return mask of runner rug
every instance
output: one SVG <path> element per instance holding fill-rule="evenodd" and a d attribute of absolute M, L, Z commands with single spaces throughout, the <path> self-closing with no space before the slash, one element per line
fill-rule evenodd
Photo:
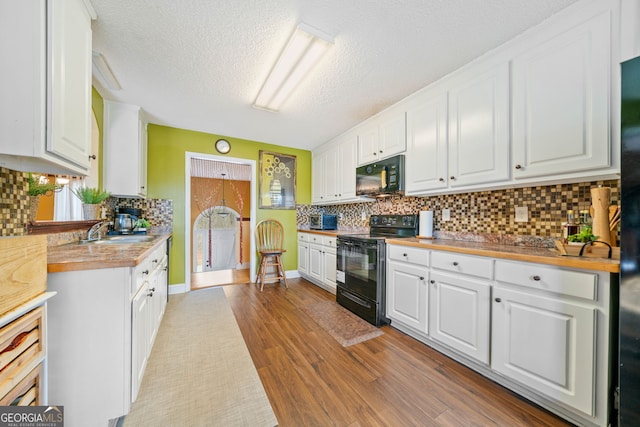
<path fill-rule="evenodd" d="M 360 343 L 379 336 L 383 334 L 382 330 L 372 325 L 344 308 L 334 301 L 323 301 L 303 306 L 303 310 L 319 325 L 343 346 L 345 347 Z"/>

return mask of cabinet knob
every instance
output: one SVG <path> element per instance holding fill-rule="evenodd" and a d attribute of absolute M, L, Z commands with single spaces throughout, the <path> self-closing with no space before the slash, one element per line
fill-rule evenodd
<path fill-rule="evenodd" d="M 456 179 L 455 176 L 451 176 L 450 178 L 451 180 L 455 180 Z"/>
<path fill-rule="evenodd" d="M 158 261 L 158 259 L 154 259 L 153 261 L 152 259 L 152 263 L 157 263 Z"/>
<path fill-rule="evenodd" d="M 532 276 L 532 280 L 536 281 L 540 281 L 541 279 L 541 277 L 536 275 L 534 276 Z"/>
<path fill-rule="evenodd" d="M 150 289 L 150 290 L 152 293 L 155 292 L 155 288 L 156 287 Z"/>
<path fill-rule="evenodd" d="M 422 277 L 421 275 L 419 278 L 420 281 L 423 281 L 424 279 L 423 275 Z"/>
<path fill-rule="evenodd" d="M 96 156 L 94 153 L 93 155 L 89 155 L 88 158 L 90 160 L 96 160 Z"/>
<path fill-rule="evenodd" d="M 456 261 L 455 260 L 452 264 L 454 265 L 452 266 L 457 266 L 460 264 Z"/>
<path fill-rule="evenodd" d="M 519 170 L 520 169 L 523 167 L 519 164 L 518 163 L 515 167 L 515 169 Z"/>
<path fill-rule="evenodd" d="M 163 269 L 164 271 L 168 271 L 168 267 L 165 266 Z"/>
<path fill-rule="evenodd" d="M 383 153 L 383 150 L 379 150 L 379 153 Z"/>
<path fill-rule="evenodd" d="M 145 186 L 142 186 L 139 188 L 144 189 L 145 189 Z"/>
<path fill-rule="evenodd" d="M 501 298 L 495 298 L 495 302 L 500 303 L 502 301 Z"/>
<path fill-rule="evenodd" d="M 445 179 L 441 177 L 440 179 L 439 177 L 439 181 L 441 182 L 444 182 L 445 180 Z"/>
<path fill-rule="evenodd" d="M 374 157 L 376 155 L 378 154 L 375 152 L 373 152 Z"/>
<path fill-rule="evenodd" d="M 142 274 L 147 275 L 149 274 L 149 270 L 146 270 L 142 271 Z"/>
<path fill-rule="evenodd" d="M 337 197 L 339 195 L 335 194 L 334 193 L 334 197 Z"/>
<path fill-rule="evenodd" d="M 407 253 L 403 253 L 403 257 L 407 257 L 409 255 Z"/>
<path fill-rule="evenodd" d="M 432 284 L 435 284 L 436 283 L 435 280 L 430 280 L 431 285 Z"/>

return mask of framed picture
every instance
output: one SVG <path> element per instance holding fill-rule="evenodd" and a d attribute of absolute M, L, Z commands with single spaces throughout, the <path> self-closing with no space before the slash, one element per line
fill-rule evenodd
<path fill-rule="evenodd" d="M 296 157 L 282 154 L 264 151 L 259 151 L 259 208 L 266 209 L 295 209 L 296 205 Z"/>

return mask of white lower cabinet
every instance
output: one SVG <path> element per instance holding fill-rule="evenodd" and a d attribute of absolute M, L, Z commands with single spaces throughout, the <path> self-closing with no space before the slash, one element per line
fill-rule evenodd
<path fill-rule="evenodd" d="M 337 258 L 336 237 L 310 233 L 298 233 L 298 271 L 301 276 L 306 279 L 328 291 L 335 294 L 336 290 L 336 276 Z"/>
<path fill-rule="evenodd" d="M 48 273 L 48 289 L 58 293 L 48 304 L 48 335 L 49 351 L 48 366 L 49 376 L 48 387 L 49 401 L 65 405 L 65 425 L 70 427 L 81 426 L 103 426 L 108 424 L 108 420 L 127 414 L 136 397 L 156 333 L 165 308 L 167 295 L 166 243 L 157 247 L 135 267 L 123 267 Z"/>
<path fill-rule="evenodd" d="M 388 280 L 386 292 L 387 297 L 386 304 L 387 317 L 393 321 L 399 321 L 411 327 L 420 332 L 428 333 L 428 318 L 427 314 L 428 304 L 428 291 L 427 287 L 428 269 L 425 267 L 403 263 L 395 261 L 388 262 Z"/>
<path fill-rule="evenodd" d="M 430 281 L 429 333 L 432 338 L 484 364 L 489 364 L 490 344 L 490 284 L 458 276 L 432 271 Z"/>
<path fill-rule="evenodd" d="M 388 245 L 387 272 L 387 315 L 392 321 L 391 325 L 444 353 L 577 425 L 608 426 L 613 403 L 611 370 L 612 326 L 610 318 L 612 289 L 617 285 L 618 276 L 606 272 L 576 269 L 396 245 Z"/>

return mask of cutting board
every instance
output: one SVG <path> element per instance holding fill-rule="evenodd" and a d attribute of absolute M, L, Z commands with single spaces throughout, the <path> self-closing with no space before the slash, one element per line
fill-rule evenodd
<path fill-rule="evenodd" d="M 0 237 L 0 243 L 0 291 L 0 316 L 5 313 L 46 291 L 47 273 L 47 244 L 46 235 L 30 236 Z"/>

